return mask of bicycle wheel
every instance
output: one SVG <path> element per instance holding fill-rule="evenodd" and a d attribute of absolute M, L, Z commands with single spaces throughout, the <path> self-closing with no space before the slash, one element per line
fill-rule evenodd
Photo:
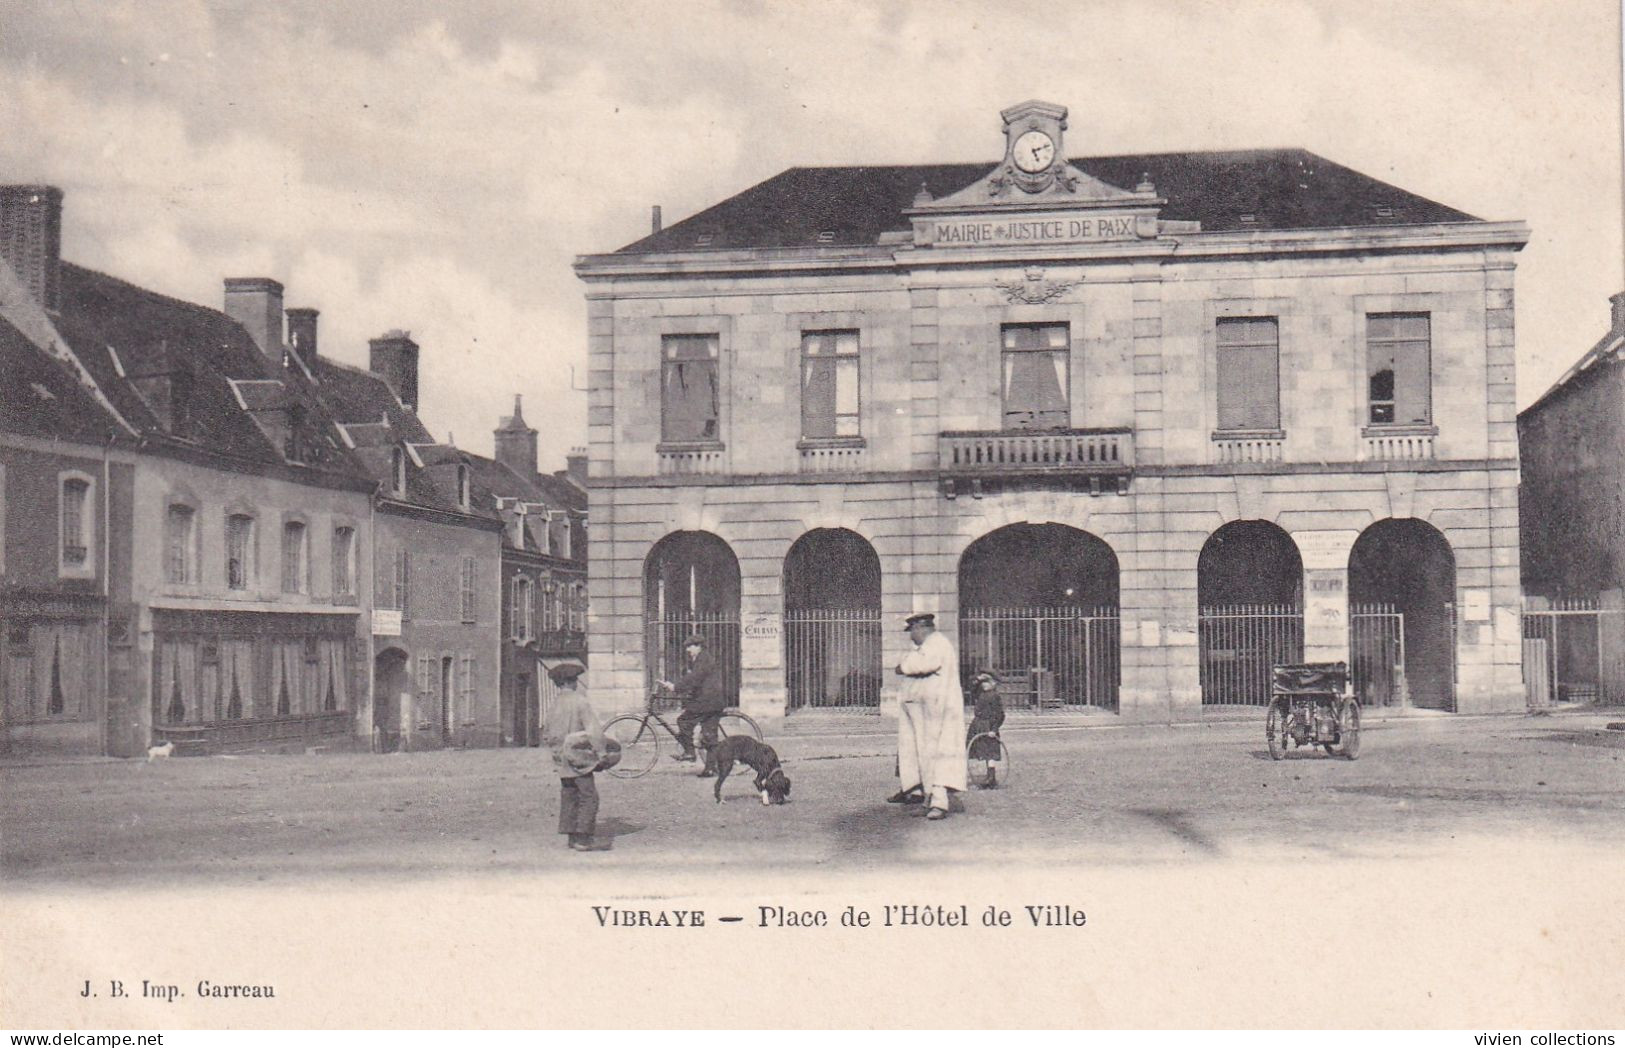
<path fill-rule="evenodd" d="M 759 725 L 747 715 L 736 711 L 728 711 L 720 714 L 718 721 L 719 737 L 726 737 L 732 735 L 748 735 L 760 742 L 763 737 Z"/>
<path fill-rule="evenodd" d="M 967 784 L 978 789 L 992 789 L 1006 787 L 1011 781 L 1012 768 L 1008 749 L 997 734 L 981 733 L 972 738 L 967 746 Z"/>
<path fill-rule="evenodd" d="M 621 745 L 621 760 L 607 772 L 614 777 L 626 779 L 641 777 L 650 771 L 657 762 L 659 754 L 659 739 L 656 727 L 646 716 L 634 715 L 624 715 L 611 720 L 605 728 L 605 734 Z"/>

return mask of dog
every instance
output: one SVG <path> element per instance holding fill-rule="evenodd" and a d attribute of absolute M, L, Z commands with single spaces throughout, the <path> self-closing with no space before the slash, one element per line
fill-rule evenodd
<path fill-rule="evenodd" d="M 720 803 L 723 783 L 732 771 L 736 762 L 745 764 L 756 772 L 755 785 L 763 805 L 787 803 L 791 789 L 791 781 L 785 774 L 774 749 L 746 735 L 727 736 L 711 748 L 707 756 L 706 770 L 715 775 L 714 793 L 716 801 Z"/>
<path fill-rule="evenodd" d="M 161 744 L 149 747 L 147 751 L 147 762 L 150 763 L 158 759 L 167 759 L 173 754 L 175 747 L 173 740 L 167 740 Z"/>

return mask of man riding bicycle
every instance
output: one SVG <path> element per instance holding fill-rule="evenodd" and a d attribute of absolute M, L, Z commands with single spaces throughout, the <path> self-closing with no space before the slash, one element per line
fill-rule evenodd
<path fill-rule="evenodd" d="M 692 737 L 697 724 L 701 730 L 701 746 L 708 750 L 717 742 L 720 715 L 727 706 L 721 673 L 714 656 L 706 650 L 705 637 L 694 633 L 685 642 L 685 673 L 675 682 L 660 682 L 682 700 L 682 711 L 677 720 L 677 734 L 681 752 L 673 756 L 673 760 L 691 762 L 698 760 Z M 708 775 L 710 770 L 702 770 L 701 777 Z"/>

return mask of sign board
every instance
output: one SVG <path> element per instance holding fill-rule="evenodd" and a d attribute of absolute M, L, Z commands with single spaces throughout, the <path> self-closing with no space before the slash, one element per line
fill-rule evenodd
<path fill-rule="evenodd" d="M 402 613 L 398 610 L 375 609 L 372 613 L 371 620 L 371 627 L 373 636 L 386 636 L 393 637 L 401 635 L 402 627 Z"/>
<path fill-rule="evenodd" d="M 1304 570 L 1343 570 L 1347 567 L 1349 555 L 1358 536 L 1357 532 L 1350 530 L 1332 531 L 1299 532 L 1291 535 L 1299 550 Z"/>
<path fill-rule="evenodd" d="M 781 637 L 782 629 L 781 616 L 776 613 L 763 613 L 743 620 L 741 632 L 741 667 L 751 669 L 777 669 L 781 664 Z"/>
<path fill-rule="evenodd" d="M 922 245 L 974 247 L 983 246 L 1015 246 L 1031 244 L 1070 244 L 1137 239 L 1156 236 L 1157 222 L 1155 214 L 1103 214 L 1083 216 L 1073 212 L 1026 213 L 1019 216 L 930 218 L 915 218 L 915 243 Z"/>

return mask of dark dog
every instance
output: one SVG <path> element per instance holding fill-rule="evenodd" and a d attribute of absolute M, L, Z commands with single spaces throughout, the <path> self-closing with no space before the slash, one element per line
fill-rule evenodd
<path fill-rule="evenodd" d="M 715 774 L 714 795 L 720 804 L 723 783 L 732 771 L 736 762 L 745 764 L 756 772 L 755 785 L 764 805 L 786 803 L 791 789 L 791 781 L 784 773 L 776 752 L 770 747 L 749 736 L 737 735 L 727 737 L 711 748 L 707 756 L 707 771 Z"/>

